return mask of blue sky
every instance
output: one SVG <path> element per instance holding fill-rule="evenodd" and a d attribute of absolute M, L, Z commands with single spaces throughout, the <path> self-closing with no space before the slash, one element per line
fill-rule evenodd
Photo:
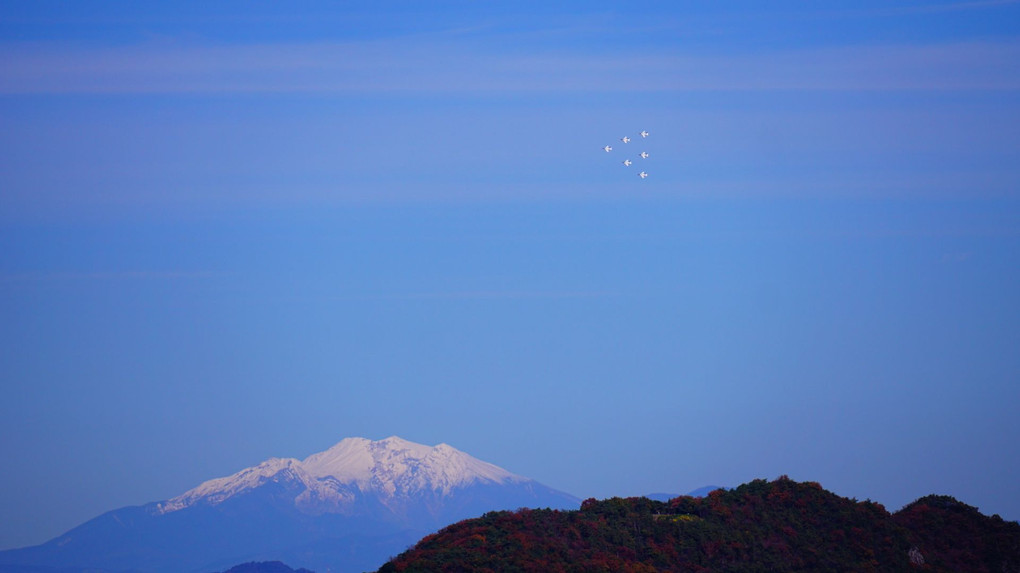
<path fill-rule="evenodd" d="M 785 474 L 894 509 L 928 493 L 950 494 L 987 512 L 1020 520 L 1020 418 L 1020 72 L 1020 1 L 752 3 L 574 3 L 297 3 L 3 2 L 0 18 L 0 451 L 8 469 L 0 478 L 0 548 L 40 543 L 108 509 L 167 498 L 272 456 L 303 458 L 351 435 L 444 443 L 581 497 L 676 492 Z M 617 141 L 649 129 L 644 181 L 619 163 L 636 144 Z"/>

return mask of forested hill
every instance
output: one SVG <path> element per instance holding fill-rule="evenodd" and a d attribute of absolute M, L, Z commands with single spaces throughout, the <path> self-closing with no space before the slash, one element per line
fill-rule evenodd
<path fill-rule="evenodd" d="M 750 571 L 773 572 L 798 571 L 847 571 L 1020 572 L 1020 524 L 980 514 L 976 509 L 946 496 L 923 497 L 892 515 L 880 504 L 839 497 L 813 482 L 795 482 L 783 476 L 775 481 L 756 480 L 729 491 L 718 490 L 703 498 L 679 497 L 664 503 L 643 498 L 586 500 L 579 511 L 527 510 L 492 512 L 476 519 L 463 521 L 430 535 L 380 569 L 380 573 L 424 571 L 529 571 L 556 572 Z"/>

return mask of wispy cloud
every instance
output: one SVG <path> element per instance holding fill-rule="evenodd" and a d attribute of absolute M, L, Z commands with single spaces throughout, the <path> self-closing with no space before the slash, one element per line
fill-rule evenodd
<path fill-rule="evenodd" d="M 358 296 L 338 297 L 344 300 L 493 300 L 534 299 L 571 299 L 600 298 L 617 295 L 618 293 L 606 291 L 537 291 L 515 290 L 497 290 L 493 291 L 454 291 L 416 292 L 385 294 Z"/>
<path fill-rule="evenodd" d="M 891 5 L 871 8 L 821 10 L 813 12 L 806 12 L 802 11 L 794 13 L 796 17 L 829 20 L 888 18 L 908 17 L 929 14 L 949 14 L 957 12 L 978 11 L 1020 5 L 1020 0 L 975 0 L 971 1 L 920 4 L 909 6 L 895 6 Z"/>
<path fill-rule="evenodd" d="M 250 302 L 262 304 L 269 302 L 276 303 L 379 303 L 414 302 L 428 303 L 488 301 L 493 302 L 560 300 L 592 300 L 620 296 L 624 293 L 611 291 L 557 290 L 452 290 L 426 292 L 352 293 L 329 295 L 300 295 L 283 297 L 257 298 L 248 299 Z"/>
<path fill-rule="evenodd" d="M 275 44 L 232 46 L 141 45 L 116 48 L 87 48 L 42 44 L 7 45 L 0 48 L 0 94 L 57 93 L 229 93 L 260 92 L 341 93 L 403 92 L 418 93 L 589 92 L 743 90 L 1020 90 L 1020 43 L 1004 42 L 849 47 L 735 55 L 700 56 L 681 53 L 645 54 L 584 54 L 551 52 L 508 55 L 452 43 L 418 43 L 403 41 L 378 41 L 357 43 Z"/>
<path fill-rule="evenodd" d="M 106 281 L 129 280 L 169 280 L 219 277 L 221 273 L 206 271 L 106 271 L 104 272 L 33 272 L 0 274 L 0 282 L 37 282 L 60 281 L 88 281 L 99 280 Z"/>
<path fill-rule="evenodd" d="M 929 13 L 950 12 L 983 9 L 1020 4 L 1020 0 L 975 0 L 977 1 L 958 2 L 942 4 L 931 4 L 907 7 L 893 8 L 888 9 L 889 13 L 907 14 L 914 13 Z"/>

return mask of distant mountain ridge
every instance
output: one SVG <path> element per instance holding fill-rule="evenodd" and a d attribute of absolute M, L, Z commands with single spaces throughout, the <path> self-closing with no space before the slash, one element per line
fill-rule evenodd
<path fill-rule="evenodd" d="M 225 477 L 209 480 L 169 500 L 110 511 L 42 545 L 0 552 L 0 572 L 15 570 L 14 566 L 85 568 L 104 571 L 137 571 L 157 573 L 207 572 L 227 569 L 237 563 L 279 561 L 317 571 L 362 571 L 374 568 L 427 533 L 454 522 L 493 510 L 526 507 L 577 508 L 581 500 L 473 457 L 446 444 L 431 446 L 416 444 L 394 436 L 380 441 L 348 437 L 330 448 L 305 459 L 273 458 Z"/>
<path fill-rule="evenodd" d="M 251 562 L 237 565 L 222 573 L 315 573 L 303 568 L 295 570 L 277 560 L 272 562 Z"/>
<path fill-rule="evenodd" d="M 691 497 L 702 497 L 706 496 L 713 491 L 720 489 L 730 489 L 720 486 L 711 485 L 709 486 L 704 486 L 691 491 L 686 494 L 664 493 L 654 493 L 645 495 L 644 497 L 657 501 L 661 501 L 665 502 L 683 495 Z"/>

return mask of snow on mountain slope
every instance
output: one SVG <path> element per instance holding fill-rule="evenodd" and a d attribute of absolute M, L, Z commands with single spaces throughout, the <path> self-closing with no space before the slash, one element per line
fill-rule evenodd
<path fill-rule="evenodd" d="M 275 478 L 290 478 L 308 485 L 315 483 L 301 466 L 301 462 L 292 458 L 271 458 L 255 466 L 247 468 L 230 476 L 209 480 L 181 495 L 171 499 L 159 506 L 160 513 L 167 513 L 188 507 L 200 501 L 215 505 L 234 496 L 258 487 Z"/>
<path fill-rule="evenodd" d="M 158 513 L 165 514 L 201 503 L 213 505 L 258 488 L 270 481 L 287 484 L 303 491 L 295 499 L 296 507 L 308 513 L 339 512 L 355 501 L 359 494 L 378 498 L 386 505 L 394 498 L 404 498 L 422 493 L 447 496 L 455 489 L 475 484 L 492 485 L 525 483 L 532 481 L 475 458 L 446 444 L 428 446 L 411 442 L 394 436 L 374 442 L 364 438 L 347 438 L 327 450 L 310 456 L 303 461 L 290 458 L 273 458 L 229 476 L 206 481 L 197 487 L 158 506 Z"/>
<path fill-rule="evenodd" d="M 518 482 L 527 480 L 491 464 L 476 459 L 446 444 L 440 444 L 434 447 L 417 444 L 394 436 L 387 439 L 373 442 L 363 438 L 347 438 L 328 450 L 305 458 L 301 465 L 316 478 L 331 476 L 344 483 L 356 483 L 361 491 L 383 492 L 388 495 L 404 495 L 418 491 L 437 490 L 446 495 L 454 488 L 477 482 L 487 482 L 496 484 Z"/>
<path fill-rule="evenodd" d="M 577 498 L 476 459 L 445 444 L 431 447 L 393 437 L 377 441 L 352 437 L 306 459 L 272 458 L 228 476 L 209 480 L 179 496 L 163 502 L 117 509 L 103 514 L 40 546 L 0 552 L 0 572 L 9 566 L 18 571 L 41 570 L 144 571 L 150 573 L 174 573 L 222 570 L 242 561 L 279 560 L 318 571 L 353 573 L 378 568 L 388 557 L 401 552 L 423 536 L 452 523 L 490 511 L 532 507 L 575 509 L 581 504 Z"/>

